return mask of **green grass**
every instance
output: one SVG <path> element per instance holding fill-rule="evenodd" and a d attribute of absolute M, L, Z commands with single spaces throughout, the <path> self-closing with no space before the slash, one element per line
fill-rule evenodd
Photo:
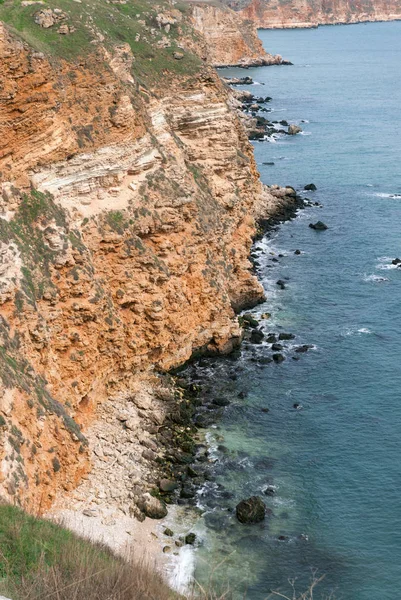
<path fill-rule="evenodd" d="M 162 74 L 195 74 L 201 66 L 201 60 L 195 55 L 186 51 L 183 60 L 176 60 L 173 55 L 178 49 L 179 39 L 184 35 L 195 35 L 185 17 L 190 7 L 184 2 L 178 2 L 174 8 L 180 10 L 183 16 L 182 22 L 172 26 L 170 32 L 160 30 L 155 19 L 156 15 L 169 5 L 165 0 L 161 0 L 156 7 L 150 0 L 128 0 L 126 4 L 121 5 L 108 3 L 104 0 L 83 0 L 82 4 L 69 0 L 47 0 L 46 5 L 21 6 L 21 0 L 0 0 L 0 20 L 6 23 L 12 31 L 34 48 L 54 58 L 61 58 L 71 61 L 95 55 L 98 50 L 98 34 L 104 37 L 103 45 L 111 51 L 115 45 L 128 42 L 134 55 L 133 74 L 141 83 L 156 83 Z M 75 27 L 75 32 L 68 35 L 57 34 L 58 24 L 46 29 L 36 24 L 34 20 L 35 13 L 45 7 L 62 9 L 68 16 L 67 23 Z M 158 48 L 157 44 L 164 36 L 170 38 L 171 48 Z"/>
<path fill-rule="evenodd" d="M 173 600 L 179 598 L 162 581 L 157 572 L 151 570 L 142 563 L 125 562 L 105 547 L 80 538 L 70 531 L 47 520 L 35 518 L 16 507 L 0 503 L 0 593 L 15 600 L 50 598 L 57 600 L 146 600 Z"/>

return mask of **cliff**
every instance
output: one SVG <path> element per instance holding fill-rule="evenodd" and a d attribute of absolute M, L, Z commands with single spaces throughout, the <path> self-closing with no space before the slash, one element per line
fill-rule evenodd
<path fill-rule="evenodd" d="M 205 55 L 209 63 L 217 67 L 238 65 L 243 66 L 256 66 L 280 64 L 283 62 L 282 57 L 278 55 L 273 56 L 265 51 L 259 37 L 254 23 L 220 3 L 212 4 L 198 3 L 193 5 L 192 18 L 194 28 L 201 33 L 205 40 Z"/>
<path fill-rule="evenodd" d="M 249 20 L 258 28 L 291 28 L 314 27 L 325 24 L 343 24 L 370 21 L 388 21 L 401 19 L 401 0 L 395 0 L 255 0 L 228 0 L 227 5 L 236 10 L 243 19 Z"/>
<path fill-rule="evenodd" d="M 87 428 L 107 404 L 109 423 L 103 424 L 107 430 L 128 420 L 117 416 L 120 399 L 126 401 L 134 424 L 123 426 L 128 443 L 137 444 L 150 432 L 157 432 L 169 408 L 169 396 L 159 374 L 188 360 L 194 351 L 205 348 L 210 352 L 229 352 L 239 341 L 242 334 L 234 311 L 259 301 L 264 294 L 247 261 L 257 216 L 272 214 L 280 191 L 269 191 L 260 184 L 251 147 L 235 111 L 230 108 L 228 90 L 201 58 L 206 41 L 192 30 L 188 6 L 105 4 L 98 0 L 83 4 L 62 0 L 50 8 L 8 0 L 0 6 L 0 175 L 0 430 L 0 495 L 35 511 L 47 509 L 60 491 L 72 490 L 90 469 L 93 446 L 88 448 Z M 146 464 L 146 458 L 127 456 L 131 466 Z"/>

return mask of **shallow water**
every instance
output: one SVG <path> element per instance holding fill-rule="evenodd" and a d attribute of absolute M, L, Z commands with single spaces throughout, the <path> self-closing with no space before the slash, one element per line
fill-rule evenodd
<path fill-rule="evenodd" d="M 319 189 L 306 195 L 324 206 L 303 211 L 295 221 L 284 224 L 274 236 L 257 244 L 261 249 L 259 274 L 269 298 L 255 313 L 271 312 L 271 318 L 263 322 L 264 331 L 291 331 L 298 337 L 287 343 L 285 363 L 260 365 L 258 359 L 272 355 L 269 345 L 245 346 L 239 360 L 202 361 L 195 374 L 204 383 L 211 374 L 214 393 L 227 395 L 233 402 L 207 434 L 214 450 L 216 479 L 199 499 L 206 512 L 196 525 L 202 543 L 196 552 L 196 577 L 205 583 L 214 565 L 226 559 L 215 575 L 216 581 L 228 580 L 238 591 L 247 588 L 247 599 L 263 600 L 271 589 L 288 590 L 287 578 L 297 577 L 302 588 L 314 568 L 326 576 L 320 591 L 336 590 L 336 597 L 348 600 L 383 600 L 397 598 L 401 592 L 401 383 L 399 310 L 401 302 L 401 269 L 393 268 L 390 259 L 401 255 L 401 197 L 390 197 L 401 192 L 400 166 L 401 144 L 401 22 L 299 30 L 259 32 L 267 50 L 293 60 L 295 66 L 225 71 L 225 75 L 249 75 L 264 85 L 247 87 L 256 94 L 272 96 L 270 117 L 302 124 L 305 135 L 255 144 L 255 153 L 264 183 L 290 184 L 299 189 L 313 181 Z M 274 515 L 262 525 L 246 526 L 238 524 L 232 510 L 238 501 L 253 494 L 261 495 L 268 484 L 274 487 L 276 495 L 263 497 Z M 293 360 L 294 344 L 314 344 L 315 348 Z M 322 219 L 330 228 L 321 234 L 310 229 L 308 223 Z M 288 277 L 287 289 L 279 290 L 274 281 Z M 272 263 L 272 252 L 286 255 Z M 293 403 L 299 403 L 303 410 L 294 410 Z"/>

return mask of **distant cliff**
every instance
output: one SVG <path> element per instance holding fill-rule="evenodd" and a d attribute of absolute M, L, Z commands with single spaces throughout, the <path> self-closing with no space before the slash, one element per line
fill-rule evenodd
<path fill-rule="evenodd" d="M 401 0 L 227 0 L 226 4 L 235 10 L 245 19 L 249 20 L 259 28 L 292 28 L 315 27 L 321 24 L 341 24 L 371 21 L 388 21 L 401 19 Z"/>
<path fill-rule="evenodd" d="M 234 65 L 249 66 L 256 66 L 278 64 L 283 63 L 280 55 L 273 56 L 265 51 L 257 33 L 257 29 L 254 24 L 229 8 L 221 4 L 210 5 L 205 3 L 193 4 L 192 17 L 194 28 L 201 33 L 206 43 L 204 50 L 207 61 L 215 66 L 230 66 Z"/>

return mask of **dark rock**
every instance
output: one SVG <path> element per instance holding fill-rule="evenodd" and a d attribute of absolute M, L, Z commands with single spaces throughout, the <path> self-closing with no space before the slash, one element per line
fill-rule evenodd
<path fill-rule="evenodd" d="M 298 346 L 295 350 L 295 352 L 300 353 L 305 353 L 309 351 L 309 350 L 313 348 L 313 345 L 309 345 L 305 344 L 306 345 Z"/>
<path fill-rule="evenodd" d="M 250 524 L 262 522 L 265 518 L 266 511 L 266 507 L 264 503 L 261 498 L 256 496 L 250 497 L 250 498 L 242 500 L 236 507 L 236 515 L 238 520 L 242 523 L 246 524 Z"/>
<path fill-rule="evenodd" d="M 267 343 L 273 344 L 274 343 L 277 341 L 277 335 L 273 333 L 269 333 L 266 339 Z"/>
<path fill-rule="evenodd" d="M 180 493 L 180 497 L 185 499 L 189 499 L 194 497 L 196 493 L 196 489 L 193 485 L 189 484 L 185 484 L 182 488 Z"/>
<path fill-rule="evenodd" d="M 291 333 L 287 333 L 281 332 L 283 333 L 279 333 L 279 335 L 278 339 L 281 340 L 291 340 L 295 338 L 295 335 Z"/>
<path fill-rule="evenodd" d="M 312 183 L 307 185 L 304 188 L 305 191 L 316 191 L 317 189 L 316 185 Z"/>
<path fill-rule="evenodd" d="M 302 406 L 298 403 L 294 403 L 293 406 L 293 408 L 297 410 L 301 410 L 302 408 Z"/>
<path fill-rule="evenodd" d="M 276 164 L 273 162 L 264 162 L 261 164 L 268 166 L 273 166 Z"/>
<path fill-rule="evenodd" d="M 243 399 L 245 399 L 247 397 L 247 393 L 243 391 L 242 391 L 238 393 L 238 398 Z"/>
<path fill-rule="evenodd" d="M 317 231 L 324 231 L 328 229 L 328 226 L 324 223 L 321 221 L 319 221 L 313 224 L 314 223 L 309 223 L 309 227 Z"/>
<path fill-rule="evenodd" d="M 264 408 L 261 408 L 261 412 L 266 413 L 267 413 L 271 410 L 270 409 L 266 407 L 262 407 Z"/>
<path fill-rule="evenodd" d="M 278 343 L 274 343 L 272 346 L 272 350 L 275 351 L 279 351 L 283 350 L 283 345 Z"/>
<path fill-rule="evenodd" d="M 165 493 L 169 493 L 177 489 L 178 485 L 176 481 L 165 479 L 161 479 L 159 483 L 159 488 L 161 491 Z"/>
<path fill-rule="evenodd" d="M 283 354 L 279 353 L 276 353 L 272 355 L 273 360 L 277 363 L 280 363 L 284 361 L 285 360 L 285 356 Z"/>
<path fill-rule="evenodd" d="M 187 473 L 189 477 L 194 478 L 199 477 L 199 475 L 197 471 L 195 470 L 189 465 L 187 468 Z"/>
<path fill-rule="evenodd" d="M 264 335 L 262 331 L 258 330 L 253 330 L 251 334 L 250 341 L 255 344 L 260 344 L 264 338 Z"/>
<path fill-rule="evenodd" d="M 174 532 L 171 529 L 167 528 L 163 531 L 164 535 L 169 536 L 167 537 L 172 537 L 174 536 Z"/>
<path fill-rule="evenodd" d="M 285 282 L 282 280 L 278 280 L 276 283 L 276 285 L 280 287 L 280 289 L 284 290 L 286 287 Z"/>
<path fill-rule="evenodd" d="M 216 398 L 211 402 L 217 406 L 221 407 L 225 407 L 229 405 L 230 403 L 230 401 L 228 399 L 224 398 Z"/>
<path fill-rule="evenodd" d="M 401 264 L 401 260 L 400 258 L 396 258 L 392 260 L 392 263 L 393 265 L 397 265 Z"/>
<path fill-rule="evenodd" d="M 247 313 L 242 316 L 242 318 L 243 322 L 253 328 L 257 328 L 259 324 L 259 322 L 251 314 Z"/>
<path fill-rule="evenodd" d="M 297 249 L 296 249 L 294 253 L 296 255 L 301 255 L 301 250 Z"/>
<path fill-rule="evenodd" d="M 277 537 L 278 541 L 288 541 L 289 537 L 285 535 L 281 535 Z"/>
<path fill-rule="evenodd" d="M 267 486 L 263 491 L 264 494 L 271 497 L 275 495 L 275 490 L 273 486 Z"/>
<path fill-rule="evenodd" d="M 273 360 L 272 358 L 268 357 L 263 357 L 259 359 L 258 362 L 261 365 L 265 365 L 270 364 Z"/>
<path fill-rule="evenodd" d="M 196 540 L 196 534 L 194 533 L 190 533 L 185 536 L 185 544 L 190 545 L 194 545 Z"/>
<path fill-rule="evenodd" d="M 286 120 L 281 120 L 279 123 L 284 126 L 287 126 L 288 128 L 289 124 Z"/>

